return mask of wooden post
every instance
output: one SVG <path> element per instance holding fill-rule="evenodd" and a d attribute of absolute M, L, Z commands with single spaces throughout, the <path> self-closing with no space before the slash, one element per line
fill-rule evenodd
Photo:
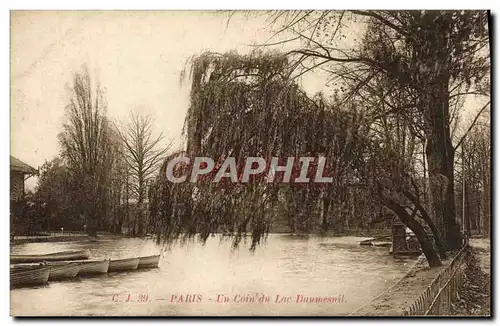
<path fill-rule="evenodd" d="M 404 224 L 398 222 L 394 222 L 392 226 L 392 244 L 393 254 L 403 253 L 408 251 L 408 248 L 406 238 L 406 228 Z"/>

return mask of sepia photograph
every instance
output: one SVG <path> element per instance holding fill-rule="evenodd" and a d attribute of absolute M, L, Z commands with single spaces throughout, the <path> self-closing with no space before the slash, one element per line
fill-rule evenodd
<path fill-rule="evenodd" d="M 235 317 L 339 317 L 492 316 L 491 238 L 492 234 L 491 59 L 493 13 L 486 10 L 10 10 L 10 251 L 10 316 L 15 317 Z"/>

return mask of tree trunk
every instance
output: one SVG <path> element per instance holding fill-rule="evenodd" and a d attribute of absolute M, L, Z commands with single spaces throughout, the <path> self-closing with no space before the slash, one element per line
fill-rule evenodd
<path fill-rule="evenodd" d="M 98 215 L 97 211 L 97 207 L 95 203 L 98 201 L 94 199 L 93 204 L 87 204 L 85 208 L 84 209 L 84 214 L 86 215 L 87 219 L 87 225 L 86 230 L 88 235 L 91 236 L 97 236 L 97 231 L 98 227 L 97 220 L 98 220 L 97 215 Z"/>
<path fill-rule="evenodd" d="M 130 222 L 129 205 L 129 173 L 127 170 L 126 179 L 126 186 L 125 191 L 126 189 L 126 199 L 125 206 L 126 214 L 127 228 L 127 232 L 129 236 L 131 233 L 131 226 Z"/>
<path fill-rule="evenodd" d="M 137 236 L 137 221 L 138 219 L 137 214 L 137 210 L 134 215 L 133 221 L 133 225 L 132 236 L 135 237 Z"/>
<path fill-rule="evenodd" d="M 411 217 L 407 212 L 404 207 L 400 205 L 393 200 L 389 199 L 384 199 L 384 205 L 395 213 L 406 226 L 412 230 L 419 241 L 423 252 L 428 262 L 430 267 L 437 267 L 443 265 L 436 249 L 432 243 L 428 238 L 426 233 L 424 229 L 420 223 Z"/>
<path fill-rule="evenodd" d="M 143 187 L 144 189 L 144 183 L 143 178 L 144 177 L 140 176 L 139 183 L 139 195 L 137 205 L 137 224 L 138 228 L 137 229 L 137 235 L 139 236 L 143 236 L 144 225 L 143 210 L 143 204 L 144 198 L 143 194 L 144 192 Z"/>
<path fill-rule="evenodd" d="M 482 210 L 483 214 L 482 223 L 482 228 L 484 235 L 490 235 L 491 203 L 491 193 L 490 182 L 489 165 L 487 169 L 483 170 L 487 173 L 483 173 L 483 181 Z M 482 163 L 485 164 L 485 162 Z"/>
<path fill-rule="evenodd" d="M 91 236 L 96 237 L 97 235 L 97 229 L 98 229 L 95 216 L 91 216 L 93 217 L 89 218 L 86 229 L 88 235 Z"/>
<path fill-rule="evenodd" d="M 455 220 L 454 171 L 454 149 L 451 141 L 449 123 L 449 110 L 448 77 L 444 76 L 431 85 L 432 89 L 429 89 L 425 107 L 427 145 L 426 150 L 429 177 L 430 203 L 431 210 L 445 248 L 449 250 L 457 249 L 461 247 L 461 240 L 460 229 Z"/>
<path fill-rule="evenodd" d="M 479 235 L 482 234 L 481 225 L 481 203 L 479 198 L 477 201 L 476 199 L 476 210 L 477 208 L 476 216 L 475 227 L 476 225 L 476 230 Z M 479 194 L 479 191 L 477 191 L 476 194 Z"/>
<path fill-rule="evenodd" d="M 420 211 L 422 219 L 428 224 L 430 228 L 433 235 L 436 246 L 442 259 L 446 259 L 446 251 L 443 245 L 440 237 L 439 232 L 435 224 L 432 220 L 423 206 L 413 194 L 403 189 L 403 194 L 414 204 L 416 209 Z"/>

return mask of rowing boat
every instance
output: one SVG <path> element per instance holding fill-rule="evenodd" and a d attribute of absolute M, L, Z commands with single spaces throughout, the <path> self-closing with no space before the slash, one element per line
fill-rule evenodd
<path fill-rule="evenodd" d="M 43 268 L 49 268 L 50 271 L 49 276 L 49 281 L 59 280 L 73 278 L 77 275 L 80 270 L 80 263 L 70 262 L 50 262 L 48 263 L 43 263 L 43 265 L 37 264 L 19 264 L 11 266 L 11 271 L 19 272 L 24 271 L 37 270 Z"/>
<path fill-rule="evenodd" d="M 81 267 L 78 275 L 83 275 L 102 274 L 106 274 L 108 271 L 110 263 L 110 260 L 104 260 L 100 261 L 84 261 L 80 262 L 80 267 Z"/>
<path fill-rule="evenodd" d="M 35 264 L 22 264 L 10 265 L 10 271 L 13 272 L 17 272 L 30 271 L 34 269 L 38 269 L 43 267 L 47 267 L 47 264 L 43 263 Z"/>
<path fill-rule="evenodd" d="M 52 264 L 53 263 L 49 264 L 50 270 L 49 281 L 68 279 L 76 277 L 80 269 L 80 264 L 78 263 L 56 263 Z"/>
<path fill-rule="evenodd" d="M 373 241 L 372 244 L 372 246 L 379 247 L 391 247 L 392 243 L 393 242 L 383 241 Z"/>
<path fill-rule="evenodd" d="M 10 283 L 12 287 L 26 286 L 33 285 L 43 285 L 47 283 L 49 279 L 50 271 L 49 266 L 44 268 L 34 268 L 20 271 L 15 269 L 11 269 L 10 276 Z"/>
<path fill-rule="evenodd" d="M 139 260 L 138 268 L 153 268 L 158 267 L 160 256 L 161 255 L 153 255 L 155 256 L 150 256 L 140 257 Z"/>
<path fill-rule="evenodd" d="M 11 263 L 33 263 L 47 261 L 58 261 L 75 260 L 88 259 L 90 256 L 90 252 L 87 248 L 87 250 L 73 251 L 67 251 L 48 254 L 36 255 L 10 255 L 10 259 Z"/>
<path fill-rule="evenodd" d="M 134 270 L 138 268 L 139 260 L 139 258 L 128 258 L 126 259 L 110 260 L 109 265 L 108 272 L 123 271 L 130 270 Z"/>

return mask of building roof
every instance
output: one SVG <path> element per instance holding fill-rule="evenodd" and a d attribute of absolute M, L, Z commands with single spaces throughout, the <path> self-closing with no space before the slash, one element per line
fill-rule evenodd
<path fill-rule="evenodd" d="M 38 173 L 38 170 L 25 163 L 18 159 L 12 156 L 10 156 L 10 170 L 13 171 L 21 172 L 25 174 L 34 174 Z"/>

